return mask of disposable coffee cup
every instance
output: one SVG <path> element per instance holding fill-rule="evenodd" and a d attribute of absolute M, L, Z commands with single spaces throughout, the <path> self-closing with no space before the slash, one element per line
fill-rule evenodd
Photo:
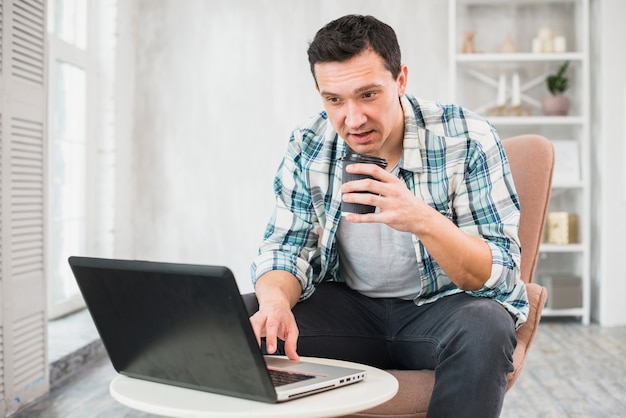
<path fill-rule="evenodd" d="M 385 159 L 367 155 L 351 153 L 346 155 L 342 160 L 342 182 L 345 183 L 356 180 L 367 179 L 372 177 L 368 175 L 350 173 L 346 172 L 346 167 L 352 164 L 359 163 L 374 164 L 384 169 L 387 167 L 387 162 Z M 375 206 L 344 202 L 342 200 L 341 207 L 342 216 L 349 213 L 361 214 L 374 213 L 376 208 Z"/>

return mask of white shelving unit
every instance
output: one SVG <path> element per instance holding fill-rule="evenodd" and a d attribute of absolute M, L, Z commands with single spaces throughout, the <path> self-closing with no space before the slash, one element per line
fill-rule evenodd
<path fill-rule="evenodd" d="M 565 244 L 542 244 L 535 280 L 548 288 L 549 298 L 543 316 L 575 316 L 585 324 L 589 324 L 590 282 L 590 163 L 589 20 L 589 0 L 449 0 L 449 31 L 450 93 L 455 102 L 486 116 L 494 125 L 502 138 L 527 133 L 544 135 L 555 143 L 557 169 L 561 175 L 555 175 L 549 211 L 574 213 L 578 220 L 578 241 Z M 565 93 L 572 105 L 567 116 L 544 116 L 541 106 L 543 98 L 549 94 L 545 81 L 547 75 L 554 72 L 566 61 L 570 62 L 567 73 L 569 88 Z M 545 27 L 566 41 L 566 48 L 560 52 L 533 52 L 533 40 Z M 467 31 L 474 32 L 473 42 L 475 53 L 463 53 L 464 38 Z M 500 52 L 506 36 L 511 38 L 516 49 L 512 52 Z M 506 80 L 505 105 L 502 106 L 502 77 Z M 513 91 L 513 78 L 519 80 L 517 92 Z M 510 105 L 513 99 L 517 102 L 515 107 Z"/>

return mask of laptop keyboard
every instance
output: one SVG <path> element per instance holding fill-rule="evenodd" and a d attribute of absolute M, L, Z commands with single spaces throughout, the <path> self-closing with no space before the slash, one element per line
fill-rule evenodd
<path fill-rule="evenodd" d="M 285 371 L 284 370 L 268 369 L 272 382 L 275 387 L 289 384 L 311 379 L 315 377 L 314 375 L 310 375 Z"/>

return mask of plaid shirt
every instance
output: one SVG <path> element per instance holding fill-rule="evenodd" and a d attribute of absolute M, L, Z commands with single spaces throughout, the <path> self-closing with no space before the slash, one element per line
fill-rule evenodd
<path fill-rule="evenodd" d="M 485 240 L 492 253 L 491 275 L 481 290 L 465 292 L 474 296 L 492 298 L 502 304 L 515 318 L 517 328 L 527 320 L 529 306 L 524 283 L 520 280 L 519 204 L 507 159 L 496 131 L 487 121 L 461 107 L 416 99 L 408 95 L 401 98 L 405 116 L 404 147 L 400 173 L 407 186 L 415 195 L 455 223 L 462 231 Z M 259 253 L 252 265 L 253 283 L 264 273 L 273 270 L 285 270 L 294 275 L 302 284 L 301 300 L 310 297 L 316 284 L 326 280 L 341 281 L 336 236 L 341 214 L 341 158 L 346 154 L 346 145 L 333 128 L 324 111 L 294 129 L 274 182 L 276 205 L 267 227 Z M 445 296 L 462 292 L 446 275 L 415 235 L 413 239 L 421 281 L 421 293 L 414 299 L 417 305 L 433 302 Z"/>

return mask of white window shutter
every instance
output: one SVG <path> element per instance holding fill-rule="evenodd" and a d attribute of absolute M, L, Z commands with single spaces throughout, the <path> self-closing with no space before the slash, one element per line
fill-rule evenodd
<path fill-rule="evenodd" d="M 0 4 L 1 45 L 0 56 L 0 156 L 0 368 L 1 416 L 10 415 L 32 400 L 45 394 L 49 391 L 47 355 L 46 285 L 44 275 L 44 243 L 46 126 L 46 56 L 45 0 L 3 0 Z"/>

